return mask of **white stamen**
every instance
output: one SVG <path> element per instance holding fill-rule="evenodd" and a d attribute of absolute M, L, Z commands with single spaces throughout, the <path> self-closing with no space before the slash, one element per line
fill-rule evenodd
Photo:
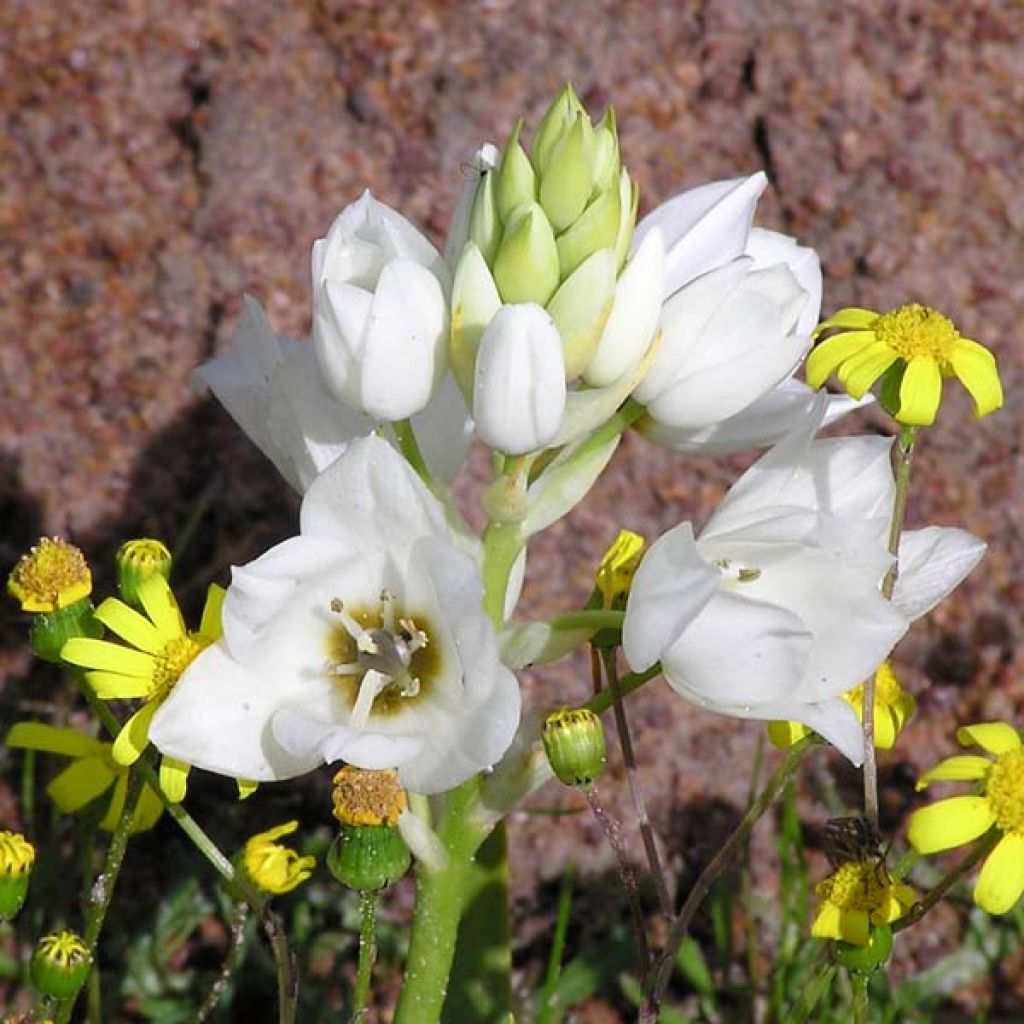
<path fill-rule="evenodd" d="M 372 669 L 366 672 L 361 682 L 356 701 L 352 709 L 350 724 L 360 729 L 365 728 L 374 701 L 381 691 L 385 689 L 391 682 L 391 678 Z"/>

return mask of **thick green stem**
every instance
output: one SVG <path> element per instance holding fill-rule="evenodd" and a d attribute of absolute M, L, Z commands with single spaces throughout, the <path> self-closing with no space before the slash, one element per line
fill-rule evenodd
<path fill-rule="evenodd" d="M 606 609 L 588 609 L 557 616 L 549 620 L 547 624 L 552 628 L 558 630 L 590 629 L 597 630 L 605 628 L 612 628 L 621 629 L 625 616 L 625 612 L 620 610 Z"/>
<path fill-rule="evenodd" d="M 365 1015 L 376 951 L 375 942 L 375 929 L 377 892 L 373 890 L 362 891 L 359 896 L 361 921 L 356 988 L 354 994 L 352 1024 L 357 1024 Z"/>
<path fill-rule="evenodd" d="M 882 592 L 886 599 L 891 599 L 898 575 L 898 551 L 908 502 L 911 463 L 917 428 L 903 426 L 893 448 L 895 463 L 895 487 L 893 511 L 888 542 L 888 549 L 894 560 L 883 581 Z M 875 680 L 873 674 L 864 682 L 863 707 L 864 764 L 863 775 L 865 817 L 877 828 L 879 824 L 877 765 L 874 738 L 875 730 L 874 721 Z"/>
<path fill-rule="evenodd" d="M 428 467 L 409 419 L 392 422 L 392 427 L 401 452 L 420 478 L 430 487 L 433 481 Z"/>
<path fill-rule="evenodd" d="M 758 798 L 752 803 L 736 828 L 697 878 L 679 914 L 672 924 L 665 947 L 645 988 L 646 998 L 639 1017 L 641 1024 L 652 1024 L 656 1021 L 680 946 L 687 935 L 695 913 L 717 879 L 728 866 L 736 853 L 742 848 L 755 824 L 771 806 L 794 772 L 807 749 L 819 741 L 812 734 L 790 748 Z"/>
<path fill-rule="evenodd" d="M 868 982 L 867 975 L 859 972 L 853 972 L 850 976 L 853 994 L 853 1018 L 854 1024 L 867 1024 L 868 1016 Z"/>
<path fill-rule="evenodd" d="M 511 570 L 522 548 L 522 540 L 519 525 L 515 523 L 493 523 L 487 527 L 484 536 L 484 555 L 483 572 L 484 592 L 483 607 L 497 629 L 501 629 L 504 622 L 505 597 Z"/>
<path fill-rule="evenodd" d="M 128 780 L 123 809 L 111 838 L 102 870 L 93 883 L 89 896 L 84 937 L 84 941 L 92 958 L 94 971 L 99 937 L 110 905 L 125 853 L 130 830 L 144 783 L 143 774 L 133 769 Z M 56 1024 L 65 1024 L 69 1021 L 77 999 L 77 995 L 61 1002 L 55 1018 Z"/>
<path fill-rule="evenodd" d="M 421 862 L 418 868 L 418 888 L 404 982 L 394 1018 L 395 1024 L 437 1024 L 444 1004 L 464 899 L 464 892 L 471 859 L 487 833 L 468 817 L 467 812 L 474 802 L 479 784 L 475 778 L 448 793 L 444 815 L 437 830 L 448 855 L 447 866 L 434 871 Z"/>

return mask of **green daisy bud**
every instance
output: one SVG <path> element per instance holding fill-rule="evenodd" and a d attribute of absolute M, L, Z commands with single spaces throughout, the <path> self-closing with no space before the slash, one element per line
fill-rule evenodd
<path fill-rule="evenodd" d="M 354 825 L 342 824 L 339 833 L 328 852 L 326 860 L 328 868 L 337 881 L 346 886 L 361 891 L 384 889 L 403 876 L 410 866 L 411 855 L 397 828 L 386 824 L 376 825 Z"/>
<path fill-rule="evenodd" d="M 168 548 L 160 540 L 149 538 L 141 538 L 127 541 L 119 547 L 116 558 L 118 588 L 123 601 L 135 607 L 140 607 L 138 592 L 139 585 L 150 576 L 158 574 L 169 581 L 172 564 L 172 556 Z"/>
<path fill-rule="evenodd" d="M 30 974 L 33 985 L 42 995 L 60 999 L 67 999 L 76 995 L 88 977 L 92 964 L 92 957 L 83 940 L 76 933 L 64 930 L 44 937 L 39 940 L 30 962 Z"/>
<path fill-rule="evenodd" d="M 890 925 L 872 925 L 867 945 L 863 946 L 837 941 L 834 948 L 834 959 L 841 965 L 851 971 L 862 973 L 870 973 L 883 966 L 890 956 L 893 944 L 893 934 Z"/>
<path fill-rule="evenodd" d="M 21 834 L 3 830 L 0 834 L 0 920 L 8 921 L 17 915 L 24 903 L 35 858 L 35 849 Z"/>
<path fill-rule="evenodd" d="M 502 299 L 506 303 L 536 303 L 544 307 L 559 285 L 559 254 L 551 227 L 539 204 L 532 204 L 520 211 L 507 226 L 493 264 L 493 275 Z"/>
<path fill-rule="evenodd" d="M 54 663 L 61 663 L 61 651 L 69 640 L 81 637 L 97 639 L 103 635 L 103 627 L 94 617 L 94 607 L 90 599 L 84 599 L 73 605 L 50 612 L 36 614 L 32 620 L 30 634 L 33 651 L 40 659 Z"/>
<path fill-rule="evenodd" d="M 577 786 L 589 785 L 604 773 L 607 763 L 605 738 L 602 724 L 599 717 L 586 708 L 562 708 L 548 715 L 543 728 L 542 738 L 548 759 L 557 778 L 566 785 Z"/>

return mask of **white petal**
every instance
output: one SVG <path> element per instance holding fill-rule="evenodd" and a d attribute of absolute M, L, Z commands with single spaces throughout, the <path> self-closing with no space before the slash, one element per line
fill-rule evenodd
<path fill-rule="evenodd" d="M 640 243 L 618 280 L 613 307 L 602 333 L 597 350 L 583 373 L 584 382 L 593 387 L 603 387 L 613 384 L 637 364 L 650 343 L 658 324 L 662 303 L 665 254 L 661 231 L 655 227 Z"/>
<path fill-rule="evenodd" d="M 372 305 L 372 293 L 352 285 L 335 281 L 327 281 L 314 291 L 314 311 L 313 336 L 316 353 L 327 386 L 343 401 L 354 409 L 361 409 L 359 366 L 364 347 L 365 329 Z"/>
<path fill-rule="evenodd" d="M 913 620 L 927 613 L 955 588 L 973 569 L 985 554 L 987 544 L 966 531 L 954 528 L 930 527 L 904 533 L 901 538 L 899 552 L 899 572 L 893 596 L 893 603 L 908 619 Z"/>
<path fill-rule="evenodd" d="M 443 378 L 434 396 L 424 409 L 412 417 L 412 426 L 431 475 L 449 485 L 467 458 L 474 425 L 470 419 L 462 394 L 450 373 Z"/>
<path fill-rule="evenodd" d="M 461 254 L 468 235 L 468 227 L 481 173 L 496 167 L 500 161 L 500 152 L 493 144 L 487 143 L 479 149 L 468 164 L 463 165 L 464 182 L 452 216 L 449 232 L 444 247 L 444 258 L 449 268 L 454 268 Z"/>
<path fill-rule="evenodd" d="M 623 651 L 633 671 L 644 671 L 656 662 L 714 595 L 720 580 L 720 571 L 702 559 L 694 542 L 691 523 L 682 523 L 662 536 L 648 551 L 635 574 L 628 599 L 623 630 Z"/>
<path fill-rule="evenodd" d="M 809 334 L 817 324 L 820 314 L 822 294 L 822 276 L 819 258 L 813 249 L 798 245 L 795 239 L 783 234 L 757 227 L 752 227 L 748 237 L 744 254 L 753 257 L 755 269 L 763 269 L 783 262 L 792 272 L 800 286 L 807 294 L 807 300 L 796 327 L 797 334 Z"/>
<path fill-rule="evenodd" d="M 793 693 L 802 678 L 814 638 L 798 617 L 789 610 L 732 593 L 720 591 L 712 597 L 661 657 L 665 677 L 677 692 L 704 707 L 715 711 L 722 705 L 738 706 L 743 709 L 781 699 Z"/>
<path fill-rule="evenodd" d="M 509 454 L 522 454 L 544 447 L 555 435 L 562 421 L 565 408 L 566 390 L 561 342 L 553 323 L 541 307 L 531 304 L 502 306 L 484 333 L 477 356 L 473 406 L 474 418 L 479 435 L 491 447 Z"/>
<path fill-rule="evenodd" d="M 419 753 L 427 742 L 424 737 L 359 730 L 329 718 L 317 718 L 303 707 L 292 707 L 279 709 L 271 716 L 270 729 L 275 741 L 298 760 L 316 765 L 342 760 L 368 770 L 378 770 L 399 767 Z"/>
<path fill-rule="evenodd" d="M 303 535 L 362 539 L 396 551 L 408 550 L 418 537 L 432 533 L 446 536 L 448 531 L 442 506 L 428 491 L 405 460 L 380 438 L 372 435 L 352 442 L 344 457 L 336 461 L 316 479 L 307 492 L 301 508 L 300 523 Z"/>
<path fill-rule="evenodd" d="M 634 235 L 634 248 L 639 246 L 648 232 L 658 226 L 663 233 L 668 255 L 666 267 L 665 294 L 670 295 L 692 279 L 741 255 L 745 248 L 757 201 L 767 184 L 767 179 L 763 172 L 758 172 L 745 179 L 735 179 L 711 183 L 689 190 L 662 204 L 640 221 Z"/>
<path fill-rule="evenodd" d="M 447 318 L 445 301 L 437 278 L 423 267 L 409 260 L 394 260 L 381 273 L 367 320 L 365 341 L 361 356 L 360 396 L 362 409 L 377 421 L 393 421 L 407 418 L 426 407 L 446 367 L 445 351 Z"/>
<path fill-rule="evenodd" d="M 771 706 L 760 708 L 756 717 L 766 720 L 797 721 L 811 728 L 834 746 L 856 766 L 863 764 L 864 745 L 862 725 L 849 703 L 839 697 L 819 702 L 805 703 L 794 701 L 783 701 Z"/>

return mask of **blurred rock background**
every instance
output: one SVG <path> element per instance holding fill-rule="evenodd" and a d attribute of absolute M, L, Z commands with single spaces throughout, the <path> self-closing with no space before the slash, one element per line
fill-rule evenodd
<path fill-rule="evenodd" d="M 277 330 L 301 337 L 309 330 L 308 251 L 338 211 L 367 188 L 442 241 L 468 158 L 485 139 L 502 144 L 520 114 L 532 125 L 567 79 L 595 113 L 611 102 L 617 111 L 624 160 L 641 188 L 641 213 L 686 187 L 763 168 L 771 180 L 758 220 L 818 249 L 826 276 L 824 314 L 849 303 L 883 308 L 913 299 L 937 306 L 998 355 L 1007 395 L 1005 410 L 977 424 L 962 393 L 950 386 L 940 423 L 921 444 L 908 521 L 966 526 L 990 542 L 989 556 L 972 578 L 901 645 L 895 657 L 905 685 L 917 694 L 921 713 L 896 752 L 882 757 L 890 826 L 903 821 L 917 770 L 951 751 L 953 723 L 998 717 L 1024 726 L 1021 458 L 1024 279 L 1024 7 L 1016 0 L 706 0 L 481 1 L 265 0 L 104 0 L 85 4 L 8 0 L 0 8 L 0 274 L 0 566 L 4 571 L 40 533 L 61 533 L 85 547 L 105 584 L 110 555 L 122 537 L 147 533 L 188 542 L 177 572 L 188 598 L 294 530 L 297 501 L 217 406 L 190 390 L 189 372 L 228 339 L 246 290 L 261 300 Z M 586 506 L 535 543 L 523 611 L 539 616 L 584 599 L 596 560 L 621 524 L 653 536 L 684 518 L 702 519 L 750 458 L 689 460 L 629 436 Z M 720 841 L 715 808 L 741 806 L 758 726 L 703 716 L 655 682 L 630 710 L 652 816 L 676 871 L 691 874 Z M 513 821 L 514 888 L 524 943 L 551 922 L 543 885 L 558 877 L 571 850 L 585 873 L 607 871 L 611 858 L 586 818 L 581 817 Z M 20 625 L 5 611 L 1 653 L 8 718 L 51 699 L 29 686 Z M 528 681 L 532 701 L 541 707 L 582 697 L 590 684 L 579 662 Z M 959 920 L 951 914 L 943 926 L 906 944 L 921 965 L 958 942 Z M 982 1003 L 1024 1008 L 1019 979 L 975 994 Z M 844 429 L 887 430 L 883 417 L 868 411 Z M 629 814 L 618 767 L 609 786 L 612 805 Z M 845 796 L 854 800 L 853 777 L 834 765 Z M 569 805 L 574 797 L 551 789 L 540 803 Z M 483 465 L 478 458 L 463 487 L 470 496 Z M 808 816 L 824 817 L 809 782 Z M 754 850 L 770 862 L 772 845 L 764 838 Z"/>

